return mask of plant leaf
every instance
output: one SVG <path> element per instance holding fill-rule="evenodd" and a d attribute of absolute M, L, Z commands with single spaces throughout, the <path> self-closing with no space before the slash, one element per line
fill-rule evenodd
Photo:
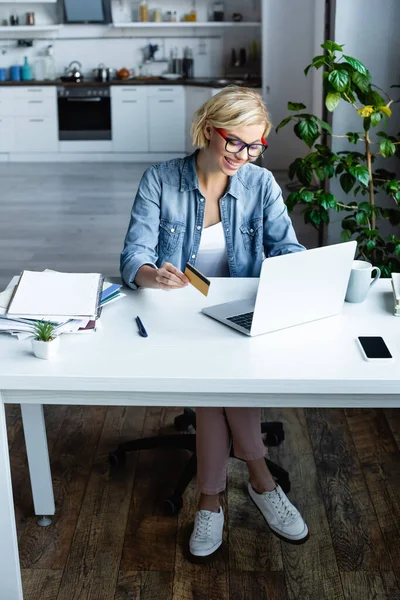
<path fill-rule="evenodd" d="M 340 51 L 340 53 L 343 49 L 343 45 L 339 45 L 336 43 L 330 40 L 328 40 L 321 44 L 321 47 L 329 52 Z"/>
<path fill-rule="evenodd" d="M 304 190 L 300 192 L 300 196 L 301 200 L 307 203 L 309 203 L 313 201 L 314 197 L 314 193 L 312 191 L 306 190 Z"/>
<path fill-rule="evenodd" d="M 349 83 L 349 74 L 344 70 L 339 70 L 335 69 L 329 73 L 328 78 L 329 82 L 330 82 L 336 91 L 341 92 L 345 91 Z"/>
<path fill-rule="evenodd" d="M 362 212 L 358 212 L 355 216 L 356 220 L 359 225 L 368 225 L 368 215 L 364 212 L 360 211 Z"/>
<path fill-rule="evenodd" d="M 314 121 L 310 120 L 301 120 L 295 125 L 294 129 L 296 136 L 303 140 L 311 149 L 315 141 L 320 135 L 318 128 Z"/>
<path fill-rule="evenodd" d="M 340 101 L 341 97 L 340 93 L 328 93 L 325 100 L 325 104 L 327 109 L 331 112 L 333 112 L 337 106 Z"/>
<path fill-rule="evenodd" d="M 352 233 L 350 230 L 346 229 L 344 229 L 343 231 L 342 229 L 341 235 L 340 237 L 342 242 L 346 242 L 350 240 L 351 239 L 353 234 Z"/>
<path fill-rule="evenodd" d="M 362 183 L 366 186 L 368 185 L 369 181 L 369 174 L 368 170 L 365 166 L 361 165 L 355 165 L 349 167 L 349 173 L 352 175 Z"/>
<path fill-rule="evenodd" d="M 354 58 L 347 55 L 343 55 L 343 58 L 357 71 L 363 75 L 367 75 L 368 72 L 365 66 L 358 60 Z"/>
<path fill-rule="evenodd" d="M 370 77 L 363 75 L 356 71 L 352 73 L 351 78 L 353 82 L 362 92 L 366 93 L 369 91 L 370 85 Z"/>
<path fill-rule="evenodd" d="M 330 125 L 324 121 L 320 119 L 316 116 L 314 114 L 314 119 L 320 126 L 322 128 L 329 132 L 332 136 L 332 129 Z"/>
<path fill-rule="evenodd" d="M 388 139 L 382 139 L 379 146 L 381 153 L 383 157 L 387 158 L 394 155 L 396 152 L 396 148 L 392 141 Z"/>
<path fill-rule="evenodd" d="M 381 120 L 382 117 L 380 113 L 373 113 L 371 116 L 371 124 L 373 127 L 379 124 Z"/>
<path fill-rule="evenodd" d="M 346 172 L 347 173 L 343 173 L 340 177 L 340 184 L 345 193 L 348 194 L 351 190 L 356 182 L 356 178 L 352 175 L 351 174 Z"/>
<path fill-rule="evenodd" d="M 298 111 L 306 108 L 306 106 L 302 103 L 297 103 L 289 101 L 287 106 L 288 110 Z"/>
<path fill-rule="evenodd" d="M 276 133 L 283 127 L 292 120 L 292 117 L 290 116 L 282 120 L 276 128 Z"/>
<path fill-rule="evenodd" d="M 386 106 L 386 102 L 382 96 L 377 92 L 373 90 L 371 90 L 367 95 L 367 104 L 372 105 L 378 107 Z"/>

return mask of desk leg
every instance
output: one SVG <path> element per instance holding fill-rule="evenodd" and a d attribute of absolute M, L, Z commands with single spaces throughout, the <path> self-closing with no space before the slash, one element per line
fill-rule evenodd
<path fill-rule="evenodd" d="M 42 517 L 39 521 L 39 525 L 49 525 L 52 521 L 46 518 L 46 515 L 54 515 L 55 511 L 55 507 L 46 434 L 43 405 L 21 404 L 21 409 L 27 453 L 31 484 L 35 514 Z"/>
<path fill-rule="evenodd" d="M 2 549 L 0 563 L 0 597 L 9 600 L 23 600 L 23 596 L 21 579 L 16 528 L 9 458 L 7 432 L 5 414 L 5 406 L 2 402 L 0 393 L 0 537 Z"/>

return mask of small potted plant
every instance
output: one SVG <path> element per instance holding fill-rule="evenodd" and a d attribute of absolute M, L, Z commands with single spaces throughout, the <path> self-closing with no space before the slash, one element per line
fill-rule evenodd
<path fill-rule="evenodd" d="M 55 324 L 45 321 L 38 321 L 35 326 L 35 336 L 32 342 L 32 348 L 36 357 L 47 360 L 54 358 L 58 351 L 60 342 L 59 336 L 54 335 Z"/>

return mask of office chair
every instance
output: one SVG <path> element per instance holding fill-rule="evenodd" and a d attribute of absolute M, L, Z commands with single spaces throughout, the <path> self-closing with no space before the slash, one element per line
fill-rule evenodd
<path fill-rule="evenodd" d="M 164 500 L 164 513 L 168 515 L 176 515 L 183 505 L 183 495 L 188 485 L 197 472 L 196 439 L 196 434 L 180 433 L 182 434 L 157 436 L 133 440 L 120 444 L 117 449 L 109 454 L 109 461 L 112 467 L 117 467 L 124 464 L 127 452 L 159 448 L 172 448 L 183 449 L 193 452 L 183 471 L 172 495 Z M 267 435 L 263 443 L 267 446 L 278 446 L 285 438 L 282 422 L 261 422 L 261 432 Z M 267 465 L 272 475 L 286 494 L 290 491 L 290 481 L 288 472 L 269 460 L 265 459 Z M 185 408 L 184 413 L 174 418 L 174 427 L 181 432 L 186 431 L 191 424 L 196 429 L 196 414 L 194 410 Z M 232 447 L 230 456 L 234 456 Z"/>

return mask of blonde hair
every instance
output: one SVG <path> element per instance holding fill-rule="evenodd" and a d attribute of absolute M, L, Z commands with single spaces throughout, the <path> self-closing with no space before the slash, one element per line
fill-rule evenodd
<path fill-rule="evenodd" d="M 204 127 L 207 120 L 215 127 L 231 129 L 248 125 L 264 124 L 264 137 L 267 136 L 272 126 L 269 114 L 259 93 L 253 89 L 231 85 L 224 88 L 205 103 L 197 110 L 194 116 L 191 127 L 191 135 L 193 146 L 200 148 L 209 146 L 209 141 L 204 134 Z"/>

